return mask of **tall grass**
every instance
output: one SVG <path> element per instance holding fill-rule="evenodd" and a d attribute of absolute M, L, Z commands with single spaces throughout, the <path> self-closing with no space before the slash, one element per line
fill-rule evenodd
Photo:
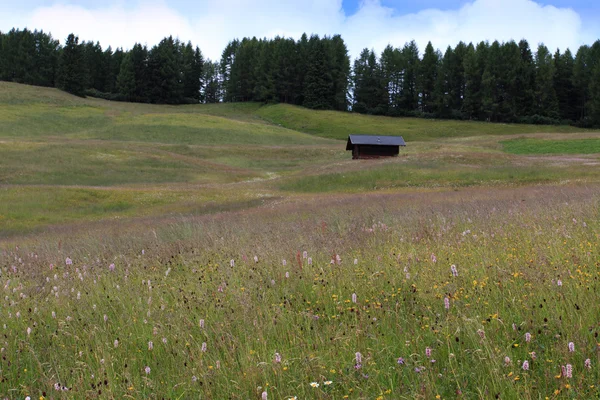
<path fill-rule="evenodd" d="M 52 398 L 261 398 L 264 391 L 270 399 L 309 398 L 407 399 L 422 398 L 597 398 L 599 351 L 597 317 L 599 209 L 598 187 L 529 187 L 515 190 L 482 189 L 391 195 L 319 198 L 302 206 L 290 203 L 271 210 L 225 214 L 213 218 L 187 219 L 164 226 L 107 227 L 86 235 L 65 232 L 5 247 L 0 263 L 3 298 L 0 391 L 13 399 L 28 396 Z"/>

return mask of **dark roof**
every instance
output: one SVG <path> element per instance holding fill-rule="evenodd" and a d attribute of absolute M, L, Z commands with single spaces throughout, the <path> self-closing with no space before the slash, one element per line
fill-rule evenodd
<path fill-rule="evenodd" d="M 404 139 L 400 136 L 396 136 L 356 135 L 349 135 L 347 146 L 347 150 L 352 150 L 351 145 L 371 145 L 394 146 L 406 146 Z"/>

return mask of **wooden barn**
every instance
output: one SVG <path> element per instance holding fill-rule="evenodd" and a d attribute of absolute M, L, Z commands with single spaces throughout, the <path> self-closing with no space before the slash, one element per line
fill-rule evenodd
<path fill-rule="evenodd" d="M 352 152 L 353 159 L 365 159 L 387 157 L 393 157 L 399 155 L 399 146 L 406 146 L 404 139 L 400 136 L 386 136 L 364 135 L 349 135 L 346 150 Z"/>

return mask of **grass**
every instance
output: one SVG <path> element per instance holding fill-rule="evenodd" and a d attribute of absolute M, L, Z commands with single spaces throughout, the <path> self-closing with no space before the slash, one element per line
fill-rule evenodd
<path fill-rule="evenodd" d="M 152 229 L 107 227 L 89 235 L 53 234 L 46 240 L 25 242 L 5 252 L 1 264 L 4 290 L 3 331 L 0 390 L 12 397 L 108 398 L 260 398 L 265 391 L 269 399 L 312 398 L 403 399 L 450 398 L 538 398 L 542 397 L 597 398 L 598 363 L 597 316 L 599 207 L 598 186 L 503 189 L 469 189 L 463 192 L 434 192 L 325 198 L 253 213 L 240 212 L 215 218 L 185 219 Z M 560 372 L 569 365 L 572 379 Z M 458 275 L 453 277 L 450 266 L 455 264 Z"/>
<path fill-rule="evenodd" d="M 315 111 L 291 105 L 279 104 L 260 108 L 256 113 L 267 121 L 292 129 L 331 139 L 346 140 L 349 134 L 390 135 L 402 135 L 406 141 L 429 141 L 446 138 L 491 135 L 509 135 L 535 133 L 573 133 L 584 131 L 576 127 L 512 124 L 499 124 L 469 121 L 436 120 L 432 119 L 379 117 L 330 111 Z"/>
<path fill-rule="evenodd" d="M 501 142 L 505 151 L 512 154 L 600 154 L 600 139 L 595 138 L 591 139 L 565 140 L 556 140 L 525 138 L 520 139 L 514 139 Z"/>
<path fill-rule="evenodd" d="M 329 112 L 315 112 L 284 105 L 235 104 L 164 106 L 76 98 L 55 90 L 0 82 L 0 289 L 3 293 L 0 314 L 0 393 L 9 398 L 148 398 L 313 399 L 597 398 L 599 373 L 597 304 L 600 224 L 600 177 L 592 157 L 564 157 L 560 154 L 583 154 L 597 143 L 599 134 L 572 128 L 388 118 Z M 402 134 L 409 143 L 398 158 L 353 162 L 343 145 L 347 133 Z M 562 150 L 544 157 L 530 157 L 531 149 L 518 153 L 530 145 Z"/>

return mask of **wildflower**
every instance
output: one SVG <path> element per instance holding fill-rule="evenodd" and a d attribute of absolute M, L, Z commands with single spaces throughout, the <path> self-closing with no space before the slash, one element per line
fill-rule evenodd
<path fill-rule="evenodd" d="M 235 266 L 235 262 L 234 259 L 231 259 L 230 262 L 230 267 L 234 267 Z"/>
<path fill-rule="evenodd" d="M 218 359 L 216 362 L 216 368 L 219 369 L 220 369 L 220 365 L 221 367 L 220 362 Z"/>
<path fill-rule="evenodd" d="M 204 319 L 200 319 L 199 322 L 199 327 L 203 329 L 205 326 L 205 321 Z"/>
<path fill-rule="evenodd" d="M 114 347 L 117 348 L 119 344 L 119 342 L 116 338 L 116 340 L 114 340 Z"/>
<path fill-rule="evenodd" d="M 456 277 L 458 276 L 458 273 L 456 265 L 452 264 L 454 265 L 451 265 L 451 271 L 453 276 Z"/>
<path fill-rule="evenodd" d="M 285 266 L 287 265 L 287 262 L 284 258 L 282 261 L 282 265 Z"/>
<path fill-rule="evenodd" d="M 105 313 L 104 315 L 104 322 L 107 322 L 108 321 L 108 317 Z"/>
<path fill-rule="evenodd" d="M 27 329 L 27 335 L 29 336 L 30 335 L 32 330 L 31 329 L 29 326 Z"/>
<path fill-rule="evenodd" d="M 436 360 L 435 359 L 431 359 L 430 361 L 432 364 L 436 362 Z"/>
<path fill-rule="evenodd" d="M 145 254 L 145 250 L 143 248 L 141 251 L 142 256 L 143 255 Z"/>
<path fill-rule="evenodd" d="M 444 305 L 446 310 L 449 310 L 450 306 L 450 301 L 448 297 L 445 297 L 444 300 Z"/>
<path fill-rule="evenodd" d="M 416 367 L 415 370 L 415 372 L 420 373 L 424 370 L 425 370 L 425 367 Z"/>
<path fill-rule="evenodd" d="M 192 382 L 196 382 L 198 378 L 194 375 L 193 377 L 192 375 Z"/>
<path fill-rule="evenodd" d="M 405 363 L 405 361 L 403 357 L 399 357 L 397 360 L 397 363 L 400 365 L 404 365 Z"/>
<path fill-rule="evenodd" d="M 568 378 L 572 378 L 572 366 L 571 364 L 567 364 L 566 367 L 566 372 L 565 377 Z"/>
<path fill-rule="evenodd" d="M 358 263 L 358 259 L 354 259 L 354 265 L 357 265 Z"/>
<path fill-rule="evenodd" d="M 112 262 L 109 266 L 109 269 L 112 273 L 115 269 L 115 264 L 113 263 Z"/>
<path fill-rule="evenodd" d="M 532 359 L 532 360 L 536 360 L 537 359 L 537 355 L 535 351 L 534 351 L 530 353 L 530 355 Z"/>
<path fill-rule="evenodd" d="M 526 342 L 530 342 L 531 340 L 531 335 L 528 331 L 526 334 L 525 332 L 525 340 Z"/>
<path fill-rule="evenodd" d="M 574 352 L 575 350 L 575 346 L 573 342 L 569 342 L 568 345 L 569 352 Z"/>
<path fill-rule="evenodd" d="M 310 256 L 307 260 L 308 265 L 312 265 L 313 260 L 312 259 Z"/>
<path fill-rule="evenodd" d="M 266 391 L 263 391 L 262 394 L 261 399 L 263 400 L 267 400 L 267 396 L 268 396 Z"/>
<path fill-rule="evenodd" d="M 167 344 L 167 339 L 168 338 L 164 337 L 162 339 L 163 344 Z"/>
<path fill-rule="evenodd" d="M 147 375 L 150 374 L 151 370 L 149 366 L 146 366 L 144 370 Z"/>
<path fill-rule="evenodd" d="M 307 251 L 303 251 L 303 259 L 307 259 L 308 255 Z"/>
<path fill-rule="evenodd" d="M 360 352 L 356 352 L 355 354 L 355 358 L 356 364 L 362 364 L 362 356 Z"/>
<path fill-rule="evenodd" d="M 526 360 L 523 362 L 522 369 L 526 371 L 529 370 L 529 362 Z"/>
<path fill-rule="evenodd" d="M 565 366 L 561 366 L 561 372 L 563 377 L 566 377 L 567 373 L 566 368 Z"/>
<path fill-rule="evenodd" d="M 311 382 L 310 385 L 310 386 L 314 388 L 318 388 L 319 387 L 319 383 L 315 382 Z"/>
<path fill-rule="evenodd" d="M 277 363 L 281 363 L 281 356 L 280 354 L 276 352 L 275 355 L 274 362 Z"/>
<path fill-rule="evenodd" d="M 517 327 L 515 323 L 513 323 L 512 326 L 513 331 L 517 331 Z"/>
<path fill-rule="evenodd" d="M 336 254 L 335 258 L 336 264 L 339 264 L 337 265 L 341 264 L 341 260 L 342 261 L 340 256 Z"/>
<path fill-rule="evenodd" d="M 505 356 L 504 361 L 505 366 L 507 366 L 511 363 L 511 359 L 507 356 Z"/>
<path fill-rule="evenodd" d="M 437 261 L 437 256 L 436 258 L 435 254 L 432 253 L 431 256 L 431 261 L 434 263 L 438 262 Z"/>
<path fill-rule="evenodd" d="M 285 274 L 285 278 L 288 279 L 290 275 L 289 276 L 289 272 L 286 272 Z"/>
<path fill-rule="evenodd" d="M 562 286 L 563 285 L 562 280 L 558 279 L 560 280 L 557 280 L 557 284 L 558 286 Z"/>
<path fill-rule="evenodd" d="M 478 334 L 481 338 L 481 339 L 485 339 L 485 331 L 481 329 L 480 328 L 477 332 Z"/>
<path fill-rule="evenodd" d="M 254 258 L 254 262 L 257 263 L 258 263 L 258 258 L 255 254 Z"/>
<path fill-rule="evenodd" d="M 352 301 L 353 303 L 357 303 L 357 297 L 356 293 L 353 293 L 352 296 Z"/>
<path fill-rule="evenodd" d="M 326 382 L 325 380 L 324 385 L 328 386 L 332 384 L 333 382 L 329 380 L 327 381 Z"/>
<path fill-rule="evenodd" d="M 589 358 L 585 360 L 584 364 L 585 368 L 590 369 L 591 369 L 591 358 L 590 360 Z"/>
<path fill-rule="evenodd" d="M 431 358 L 432 353 L 432 349 L 430 347 L 426 347 L 425 352 L 427 358 Z"/>
<path fill-rule="evenodd" d="M 150 341 L 148 343 L 148 349 L 149 351 L 153 350 L 153 343 L 154 342 Z"/>
<path fill-rule="evenodd" d="M 72 261 L 68 256 L 65 261 L 65 264 L 68 265 L 72 265 L 73 262 Z"/>
<path fill-rule="evenodd" d="M 207 346 L 206 342 L 203 342 L 201 346 L 201 350 L 202 352 L 206 352 L 207 350 Z"/>
<path fill-rule="evenodd" d="M 103 360 L 102 358 L 100 361 L 101 364 L 104 364 L 105 362 L 104 358 Z"/>

